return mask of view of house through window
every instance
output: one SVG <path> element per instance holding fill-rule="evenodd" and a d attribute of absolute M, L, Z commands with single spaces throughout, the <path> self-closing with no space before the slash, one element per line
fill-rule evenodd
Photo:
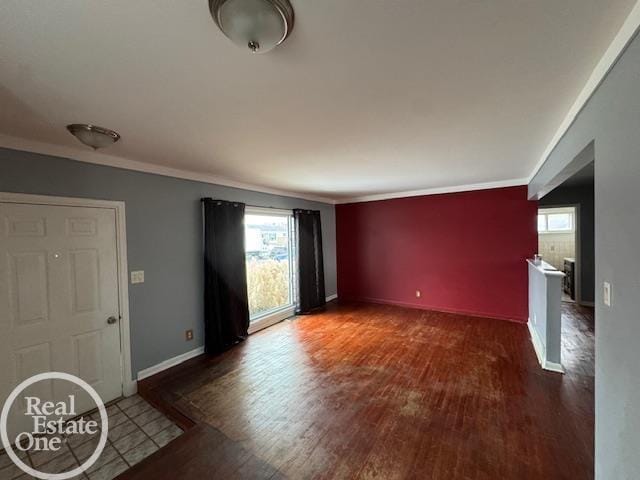
<path fill-rule="evenodd" d="M 277 310 L 291 306 L 293 302 L 292 273 L 292 253 L 291 238 L 292 216 L 287 214 L 252 214 L 249 210 L 245 217 L 245 245 L 247 272 L 247 282 L 250 316 L 252 320 Z"/>

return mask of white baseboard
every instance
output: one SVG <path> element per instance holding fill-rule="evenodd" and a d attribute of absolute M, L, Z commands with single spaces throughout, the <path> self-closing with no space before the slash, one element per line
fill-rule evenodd
<path fill-rule="evenodd" d="M 142 370 L 138 372 L 138 380 L 144 379 L 161 372 L 167 369 L 180 364 L 188 360 L 204 353 L 204 345 L 193 350 L 184 353 L 159 363 L 159 364 L 153 366 Z"/>
<path fill-rule="evenodd" d="M 559 373 L 565 373 L 564 369 L 561 364 L 549 361 L 545 359 L 546 353 L 545 348 L 542 343 L 536 330 L 529 319 L 527 323 L 531 338 L 538 361 L 543 369 Z"/>
<path fill-rule="evenodd" d="M 541 365 L 543 369 L 554 372 L 563 374 L 566 372 L 565 371 L 562 365 L 558 363 L 552 362 L 545 360 L 542 365 Z"/>
<path fill-rule="evenodd" d="M 532 323 L 530 318 L 527 323 L 535 353 L 537 357 L 540 364 L 542 365 L 544 362 L 544 347 L 541 341 L 535 328 Z"/>
<path fill-rule="evenodd" d="M 185 361 L 200 355 L 204 353 L 204 345 L 195 349 L 164 361 L 156 365 L 149 367 L 138 372 L 137 380 L 142 380 L 184 362 Z M 133 385 L 129 385 L 125 392 L 126 396 L 134 394 L 136 390 L 135 381 Z M 326 301 L 328 302 L 338 298 L 337 293 L 326 297 Z M 256 331 L 260 329 L 253 329 Z"/>

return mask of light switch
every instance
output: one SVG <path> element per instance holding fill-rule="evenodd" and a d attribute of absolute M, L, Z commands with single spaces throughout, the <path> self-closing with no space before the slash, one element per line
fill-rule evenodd
<path fill-rule="evenodd" d="M 603 289 L 603 301 L 606 306 L 611 306 L 611 286 L 609 282 L 604 282 Z"/>
<path fill-rule="evenodd" d="M 131 274 L 131 284 L 135 284 L 144 283 L 144 271 L 132 271 Z"/>

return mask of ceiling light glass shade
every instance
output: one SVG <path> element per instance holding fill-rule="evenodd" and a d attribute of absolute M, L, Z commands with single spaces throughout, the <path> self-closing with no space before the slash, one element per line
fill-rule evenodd
<path fill-rule="evenodd" d="M 218 26 L 227 37 L 240 47 L 246 48 L 255 53 L 263 53 L 272 49 L 284 41 L 290 33 L 293 25 L 293 10 L 288 0 L 209 0 L 210 10 L 214 20 Z"/>
<path fill-rule="evenodd" d="M 111 145 L 119 140 L 120 136 L 117 132 L 105 128 L 87 124 L 71 124 L 67 126 L 67 130 L 81 142 L 86 145 L 91 147 L 95 150 Z"/>

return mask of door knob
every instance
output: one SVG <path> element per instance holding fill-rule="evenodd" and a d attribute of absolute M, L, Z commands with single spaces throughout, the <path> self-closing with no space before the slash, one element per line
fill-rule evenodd
<path fill-rule="evenodd" d="M 117 318 L 114 316 L 112 316 L 107 319 L 107 323 L 110 325 L 115 324 L 117 322 Z"/>

